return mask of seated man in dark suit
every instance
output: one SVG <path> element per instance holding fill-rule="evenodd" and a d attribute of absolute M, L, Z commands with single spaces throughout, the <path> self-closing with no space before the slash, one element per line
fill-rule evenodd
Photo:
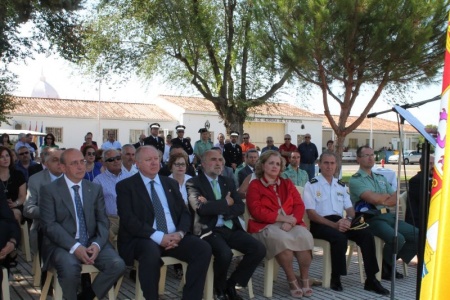
<path fill-rule="evenodd" d="M 118 248 L 127 265 L 133 265 L 134 259 L 139 261 L 139 278 L 145 299 L 158 299 L 158 286 L 162 256 L 171 256 L 187 263 L 186 283 L 184 287 L 182 299 L 189 300 L 201 300 L 207 272 L 211 257 L 211 248 L 207 243 L 189 233 L 191 226 L 191 217 L 180 192 L 178 183 L 173 179 L 158 175 L 161 160 L 156 149 L 152 146 L 142 146 L 137 149 L 135 157 L 139 173 L 121 181 L 116 184 L 118 212 L 120 220 L 118 239 Z"/>
<path fill-rule="evenodd" d="M 41 188 L 40 193 L 40 218 L 43 235 L 42 255 L 43 259 L 43 269 L 56 268 L 64 299 L 77 300 L 77 290 L 80 279 L 81 264 L 94 265 L 100 272 L 93 282 L 91 288 L 83 290 L 82 294 L 78 295 L 78 299 L 102 299 L 113 285 L 125 271 L 125 264 L 108 241 L 109 224 L 105 209 L 105 205 L 102 188 L 98 185 L 83 179 L 86 171 L 86 161 L 80 151 L 76 149 L 69 149 L 62 153 L 60 160 L 61 166 L 64 176 Z"/>
<path fill-rule="evenodd" d="M 245 153 L 246 165 L 243 169 L 239 171 L 238 176 L 238 180 L 239 186 L 241 186 L 247 176 L 253 173 L 254 173 L 255 166 L 257 161 L 259 157 L 258 151 L 255 149 L 250 149 Z"/>
<path fill-rule="evenodd" d="M 201 160 L 203 172 L 196 177 L 189 179 L 186 184 L 190 206 L 199 215 L 199 224 L 194 224 L 194 233 L 199 235 L 211 245 L 214 258 L 214 284 L 216 292 L 216 299 L 223 300 L 227 299 L 234 300 L 242 299 L 236 292 L 235 288 L 236 284 L 245 287 L 259 263 L 261 262 L 266 253 L 264 245 L 248 234 L 242 227 L 238 217 L 244 213 L 245 205 L 238 194 L 233 180 L 220 175 L 224 164 L 224 157 L 217 150 L 209 150 L 203 153 Z M 233 257 L 231 249 L 235 249 L 245 254 L 236 269 L 227 280 L 227 272 Z"/>

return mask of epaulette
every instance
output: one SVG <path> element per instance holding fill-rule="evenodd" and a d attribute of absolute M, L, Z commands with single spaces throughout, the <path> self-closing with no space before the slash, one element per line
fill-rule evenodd
<path fill-rule="evenodd" d="M 356 173 L 351 176 L 353 177 L 359 177 L 362 175 L 360 173 Z"/>
<path fill-rule="evenodd" d="M 310 180 L 310 183 L 313 184 L 318 182 L 319 181 L 315 178 L 314 178 Z"/>
<path fill-rule="evenodd" d="M 345 187 L 345 183 L 343 181 L 339 180 L 338 179 L 337 183 L 342 186 Z"/>

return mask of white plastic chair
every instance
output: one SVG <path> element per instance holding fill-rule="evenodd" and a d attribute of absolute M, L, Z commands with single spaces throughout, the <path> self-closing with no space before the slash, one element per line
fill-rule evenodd
<path fill-rule="evenodd" d="M 10 300 L 10 296 L 9 283 L 8 273 L 7 269 L 2 267 L 3 276 L 2 285 L 2 294 L 3 300 Z"/>

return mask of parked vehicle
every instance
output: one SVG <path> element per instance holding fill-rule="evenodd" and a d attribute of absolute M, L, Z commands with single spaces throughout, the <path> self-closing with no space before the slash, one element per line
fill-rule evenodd
<path fill-rule="evenodd" d="M 403 160 L 406 165 L 409 164 L 419 163 L 420 159 L 422 155 L 420 152 L 412 150 L 405 150 Z M 399 155 L 391 155 L 390 157 L 389 155 L 388 163 L 395 164 L 397 164 L 399 161 Z"/>

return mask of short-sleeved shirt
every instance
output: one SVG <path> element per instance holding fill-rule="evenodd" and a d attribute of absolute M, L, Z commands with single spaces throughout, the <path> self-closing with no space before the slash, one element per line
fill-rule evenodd
<path fill-rule="evenodd" d="M 387 194 L 391 195 L 394 191 L 392 187 L 387 180 L 383 175 L 372 172 L 372 176 L 360 168 L 350 179 L 349 184 L 350 192 L 350 196 L 353 203 L 361 200 L 360 195 L 366 191 L 370 191 L 381 194 Z M 380 205 L 377 206 L 377 209 L 383 208 L 386 206 Z"/>
<path fill-rule="evenodd" d="M 199 157 L 201 157 L 203 154 L 205 152 L 213 147 L 213 143 L 211 141 L 207 141 L 197 140 L 194 146 L 194 154 L 195 154 Z"/>
<path fill-rule="evenodd" d="M 282 178 L 289 179 L 293 182 L 294 185 L 304 187 L 306 183 L 307 183 L 309 179 L 308 174 L 307 172 L 299 168 L 298 167 L 296 171 L 289 165 L 281 175 Z"/>
<path fill-rule="evenodd" d="M 106 150 L 111 149 L 115 149 L 117 150 L 122 148 L 121 143 L 117 141 L 112 142 L 108 140 L 102 144 L 101 149 Z"/>
<path fill-rule="evenodd" d="M 305 208 L 315 210 L 320 216 L 338 215 L 342 217 L 345 209 L 352 207 L 352 203 L 346 187 L 344 183 L 334 177 L 331 184 L 327 183 L 329 182 L 320 174 L 305 185 L 304 190 L 303 199 L 305 204 Z"/>

